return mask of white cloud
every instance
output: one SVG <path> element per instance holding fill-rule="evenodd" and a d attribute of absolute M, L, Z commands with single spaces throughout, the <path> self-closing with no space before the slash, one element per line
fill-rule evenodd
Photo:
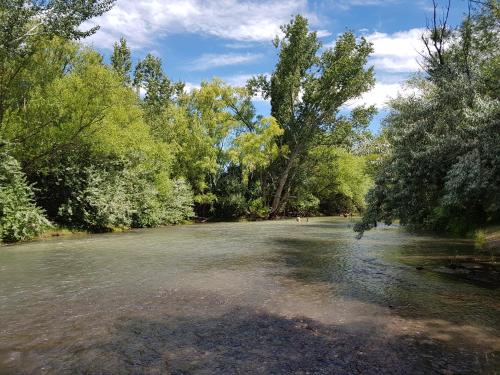
<path fill-rule="evenodd" d="M 373 105 L 380 109 L 386 107 L 389 100 L 400 95 L 406 96 L 419 93 L 401 83 L 396 82 L 390 77 L 395 73 L 399 73 L 405 75 L 398 78 L 400 82 L 404 81 L 408 74 L 414 73 L 420 70 L 420 66 L 418 62 L 420 58 L 419 52 L 422 52 L 422 45 L 421 36 L 425 30 L 418 28 L 392 33 L 386 33 L 376 32 L 366 35 L 366 38 L 373 43 L 374 51 L 369 62 L 374 65 L 379 79 L 374 88 L 360 98 L 353 101 L 348 105 L 352 106 L 362 104 Z"/>
<path fill-rule="evenodd" d="M 112 48 L 113 42 L 121 36 L 125 36 L 132 48 L 139 48 L 153 44 L 158 36 L 175 33 L 198 33 L 238 41 L 271 41 L 280 31 L 279 26 L 288 22 L 293 14 L 306 14 L 313 24 L 317 19 L 313 14 L 307 14 L 307 0 L 263 0 L 257 1 L 241 0 L 118 0 L 114 8 L 97 19 L 93 20 L 91 24 L 99 24 L 101 28 L 90 40 L 94 45 L 105 48 Z"/>
<path fill-rule="evenodd" d="M 141 87 L 139 89 L 139 95 L 142 99 L 143 98 L 146 96 L 146 92 L 147 93 L 145 88 Z"/>
<path fill-rule="evenodd" d="M 386 83 L 378 82 L 374 87 L 374 88 L 360 97 L 347 103 L 346 107 L 353 108 L 357 106 L 364 105 L 370 106 L 372 105 L 379 109 L 386 107 L 389 100 L 397 97 L 400 95 L 405 96 L 414 95 L 418 95 L 418 91 L 417 91 L 402 84 L 396 83 Z"/>
<path fill-rule="evenodd" d="M 222 80 L 226 83 L 232 86 L 237 87 L 242 87 L 246 86 L 248 80 L 252 78 L 253 76 L 257 76 L 257 74 L 237 74 L 235 75 L 222 77 Z"/>
<path fill-rule="evenodd" d="M 252 42 L 236 42 L 232 43 L 229 43 L 225 44 L 226 49 L 227 48 L 234 49 L 247 49 L 256 47 L 256 44 Z"/>
<path fill-rule="evenodd" d="M 385 5 L 385 6 L 399 3 L 401 1 L 397 0 L 338 0 L 334 2 L 333 2 L 332 6 L 334 6 L 343 10 L 347 10 L 353 7 L 360 6 L 376 6 Z"/>
<path fill-rule="evenodd" d="M 405 58 L 398 56 L 385 56 L 387 57 L 375 58 L 371 58 L 370 61 L 375 67 L 378 70 L 389 72 L 413 72 L 418 71 L 420 67 L 418 63 L 417 57 Z"/>
<path fill-rule="evenodd" d="M 377 71 L 390 72 L 390 73 L 401 72 L 417 72 L 420 68 L 418 61 L 420 57 L 419 52 L 423 52 L 423 46 L 421 36 L 426 29 L 418 28 L 391 33 L 375 32 L 364 36 L 373 44 L 374 49 L 369 62 L 374 65 Z M 335 45 L 335 41 L 325 45 L 325 48 L 330 48 Z"/>
<path fill-rule="evenodd" d="M 317 37 L 320 38 L 327 37 L 332 35 L 332 33 L 326 30 L 317 30 Z"/>
<path fill-rule="evenodd" d="M 200 57 L 192 62 L 187 66 L 187 69 L 193 71 L 202 71 L 211 69 L 219 67 L 242 64 L 252 62 L 261 58 L 263 56 L 260 54 L 251 54 L 253 53 L 239 54 L 230 53 L 228 54 L 204 54 Z"/>
<path fill-rule="evenodd" d="M 196 84 L 188 82 L 185 82 L 184 85 L 184 91 L 188 93 L 190 93 L 193 91 L 198 90 L 202 87 L 201 86 L 200 84 Z"/>
<path fill-rule="evenodd" d="M 419 70 L 419 63 L 418 65 L 419 54 L 422 50 L 422 46 L 421 35 L 424 33 L 424 29 L 416 28 L 405 31 L 398 32 L 390 34 L 377 32 L 367 35 L 366 38 L 373 43 L 374 49 L 371 61 L 377 70 L 391 72 L 414 72 Z"/>
<path fill-rule="evenodd" d="M 389 99 L 397 97 L 400 93 L 402 95 L 417 94 L 414 90 L 408 89 L 403 83 L 410 74 L 420 71 L 420 67 L 418 62 L 420 58 L 419 52 L 422 52 L 421 34 L 426 30 L 417 28 L 393 33 L 387 33 L 375 32 L 364 36 L 373 43 L 374 51 L 370 58 L 369 63 L 375 66 L 377 77 L 377 82 L 374 88 L 357 99 L 347 103 L 347 107 L 353 107 L 364 104 L 369 105 L 373 105 L 380 109 L 386 107 Z M 327 48 L 334 46 L 335 41 L 326 45 Z"/>

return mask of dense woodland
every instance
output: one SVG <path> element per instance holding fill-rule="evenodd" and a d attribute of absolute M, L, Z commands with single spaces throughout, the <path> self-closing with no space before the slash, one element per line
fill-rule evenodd
<path fill-rule="evenodd" d="M 282 28 L 282 35 L 274 40 L 278 60 L 271 75 L 253 77 L 245 87 L 232 87 L 217 79 L 201 83 L 201 88 L 187 91 L 183 83 L 170 80 L 160 59 L 150 54 L 133 66 L 131 52 L 125 39 L 116 42 L 109 62 L 81 41 L 97 29 L 83 30 L 81 24 L 113 7 L 113 0 L 2 0 L 0 8 L 0 241 L 11 242 L 32 238 L 52 228 L 64 227 L 78 230 L 99 231 L 180 223 L 193 218 L 254 218 L 271 219 L 286 215 L 329 215 L 350 212 L 365 213 L 362 221 L 355 229 L 362 233 L 380 221 L 400 220 L 402 224 L 420 228 L 462 233 L 500 220 L 500 83 L 499 27 L 500 9 L 497 0 L 481 4 L 470 1 L 471 11 L 457 29 L 448 26 L 445 19 L 433 23 L 421 42 L 428 48 L 421 61 L 424 72 L 408 82 L 416 94 L 394 99 L 380 135 L 372 135 L 367 128 L 376 111 L 373 107 L 352 107 L 346 104 L 374 87 L 374 72 L 367 62 L 373 47 L 367 40 L 348 31 L 339 36 L 333 48 L 324 48 L 304 17 L 298 15 Z M 271 116 L 257 116 L 251 100 L 257 95 L 271 102 Z"/>

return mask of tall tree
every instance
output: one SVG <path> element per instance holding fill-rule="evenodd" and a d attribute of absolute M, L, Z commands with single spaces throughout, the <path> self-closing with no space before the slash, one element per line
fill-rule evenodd
<path fill-rule="evenodd" d="M 308 20 L 299 14 L 289 24 L 282 27 L 283 37 L 275 39 L 274 45 L 279 51 L 279 60 L 271 77 L 259 76 L 249 81 L 248 88 L 254 92 L 259 92 L 266 98 L 271 99 L 272 115 L 285 132 L 280 138 L 281 147 L 283 151 L 276 163 L 272 167 L 271 173 L 274 187 L 270 213 L 271 218 L 279 214 L 287 200 L 295 172 L 302 164 L 307 153 L 315 143 L 321 133 L 334 131 L 338 123 L 340 108 L 349 100 L 357 97 L 372 87 L 374 80 L 373 68 L 366 69 L 367 59 L 372 50 L 371 44 L 363 38 L 358 40 L 353 33 L 347 32 L 340 36 L 333 48 L 329 48 L 320 53 L 321 45 L 318 41 L 316 33 L 308 31 Z"/>
<path fill-rule="evenodd" d="M 399 98 L 391 102 L 391 111 L 385 122 L 385 130 L 391 149 L 375 178 L 375 185 L 368 195 L 368 207 L 362 222 L 355 228 L 360 233 L 373 227 L 379 219 L 389 223 L 398 218 L 403 225 L 434 230 L 443 230 L 462 234 L 483 225 L 498 222 L 500 218 L 500 110 L 498 77 L 500 56 L 500 10 L 498 0 L 486 1 L 475 9 L 471 1 L 471 12 L 457 29 L 448 28 L 445 22 L 435 23 L 422 39 L 429 50 L 423 62 L 426 75 L 409 83 L 418 89 L 419 95 Z"/>
<path fill-rule="evenodd" d="M 149 53 L 145 58 L 138 63 L 135 70 L 133 83 L 137 90 L 145 90 L 144 102 L 149 111 L 158 114 L 170 100 L 174 94 L 182 92 L 184 85 L 181 83 L 172 83 L 168 77 L 164 72 L 162 68 L 162 62 L 160 58 Z"/>
<path fill-rule="evenodd" d="M 113 53 L 111 57 L 111 63 L 113 68 L 120 76 L 125 84 L 130 84 L 130 73 L 132 65 L 130 48 L 127 45 L 125 37 L 121 37 L 119 43 L 117 42 L 114 43 Z"/>

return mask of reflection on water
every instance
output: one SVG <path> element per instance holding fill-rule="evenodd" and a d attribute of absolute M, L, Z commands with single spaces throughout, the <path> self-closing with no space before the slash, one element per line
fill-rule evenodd
<path fill-rule="evenodd" d="M 189 374 L 256 373 L 260 374 L 403 373 L 500 373 L 500 290 L 493 284 L 478 283 L 438 271 L 456 254 L 473 253 L 470 242 L 413 236 L 393 228 L 379 228 L 357 241 L 347 219 L 314 219 L 300 225 L 293 221 L 246 223 L 225 223 L 185 226 L 65 239 L 56 239 L 0 248 L 0 374 Z"/>

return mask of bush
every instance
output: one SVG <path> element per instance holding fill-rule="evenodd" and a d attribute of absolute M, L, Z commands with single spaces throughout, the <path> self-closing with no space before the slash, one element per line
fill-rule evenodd
<path fill-rule="evenodd" d="M 119 174 L 101 170 L 94 167 L 85 168 L 85 179 L 82 188 L 71 191 L 71 197 L 58 208 L 58 215 L 64 222 L 69 223 L 95 231 L 105 231 L 117 227 L 130 227 L 131 223 L 131 218 L 132 206 L 126 190 L 125 185 L 121 179 Z"/>
<path fill-rule="evenodd" d="M 189 185 L 182 179 L 176 179 L 178 180 L 173 180 L 171 192 L 170 196 L 162 197 L 162 201 L 165 215 L 164 218 L 164 224 L 176 224 L 181 222 L 194 215 L 193 208 L 193 194 Z"/>
<path fill-rule="evenodd" d="M 108 161 L 99 167 L 80 160 L 67 159 L 58 161 L 55 166 L 37 177 L 43 189 L 39 195 L 39 199 L 56 222 L 72 227 L 87 229 L 93 231 L 107 231 L 117 227 L 153 227 L 165 224 L 174 224 L 179 223 L 193 215 L 192 207 L 193 197 L 189 185 L 183 180 L 171 180 L 166 176 L 158 176 L 153 173 L 130 168 L 117 161 Z"/>
<path fill-rule="evenodd" d="M 44 230 L 50 226 L 49 222 L 44 216 L 44 212 L 36 206 L 33 199 L 34 195 L 32 188 L 27 184 L 25 176 L 20 167 L 18 162 L 4 151 L 0 152 L 0 240 L 4 242 L 14 242 L 29 239 L 38 235 Z"/>
<path fill-rule="evenodd" d="M 268 216 L 269 214 L 269 208 L 265 203 L 264 199 L 262 198 L 258 198 L 251 200 L 248 205 L 248 215 L 255 218 L 264 218 Z"/>

